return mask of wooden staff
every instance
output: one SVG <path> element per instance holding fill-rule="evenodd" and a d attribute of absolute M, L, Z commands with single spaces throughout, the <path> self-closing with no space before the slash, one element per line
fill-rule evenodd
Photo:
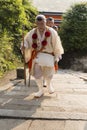
<path fill-rule="evenodd" d="M 24 83 L 26 87 L 26 69 L 25 56 L 25 51 L 24 47 L 25 49 L 24 44 L 24 25 L 23 27 L 23 31 L 22 35 L 23 41 L 23 51 L 24 63 Z"/>
<path fill-rule="evenodd" d="M 28 87 L 30 87 L 30 85 L 31 73 L 32 65 L 33 59 L 36 57 L 37 53 L 35 49 L 33 52 L 32 50 L 31 58 L 28 63 L 29 73 L 29 80 Z"/>
<path fill-rule="evenodd" d="M 30 85 L 31 75 L 29 71 L 29 80 L 28 87 L 30 87 Z"/>

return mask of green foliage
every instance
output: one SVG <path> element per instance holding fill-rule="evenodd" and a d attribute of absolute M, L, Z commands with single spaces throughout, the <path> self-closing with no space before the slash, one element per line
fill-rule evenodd
<path fill-rule="evenodd" d="M 18 64 L 20 60 L 21 55 L 20 50 L 20 44 L 22 40 L 22 35 L 23 29 L 22 30 L 23 25 L 25 28 L 24 32 L 26 32 L 30 30 L 34 25 L 35 20 L 34 20 L 38 12 L 35 7 L 33 7 L 31 2 L 28 0 L 0 0 L 0 75 L 2 75 L 2 73 L 7 71 L 8 70 L 12 69 L 16 67 L 16 64 Z"/>
<path fill-rule="evenodd" d="M 10 38 L 8 34 L 6 31 L 0 35 L 0 69 L 1 73 L 0 74 L 1 74 L 7 71 L 7 70 L 14 69 L 15 68 L 15 64 L 14 64 L 16 56 L 15 58 L 15 54 L 14 56 L 12 48 L 13 45 L 12 40 L 13 40 L 11 36 Z"/>
<path fill-rule="evenodd" d="M 17 30 L 20 29 L 20 33 L 18 30 L 18 32 L 16 31 L 16 33 L 14 35 L 15 38 L 14 43 L 14 54 L 16 52 L 17 55 L 21 54 L 20 53 L 20 49 L 19 51 L 21 40 L 22 42 L 22 37 L 23 27 L 24 25 L 24 33 L 25 33 L 31 29 L 32 29 L 33 25 L 34 27 L 35 22 L 35 18 L 38 12 L 35 7 L 33 7 L 31 2 L 28 1 L 30 0 L 20 0 L 22 1 L 22 5 L 24 9 L 24 11 L 25 17 L 21 15 L 22 16 L 22 20 L 23 20 L 20 26 L 19 25 L 17 26 L 16 24 L 16 28 L 19 28 Z M 27 22 L 24 22 L 24 20 L 25 18 L 26 20 L 25 21 Z M 14 29 L 13 31 L 15 32 Z"/>
<path fill-rule="evenodd" d="M 28 0 L 3 0 L 5 1 L 1 0 L 0 1 L 0 6 L 1 4 L 0 11 L 0 30 L 1 32 L 4 31 L 5 28 L 10 34 L 12 36 L 15 38 L 14 43 L 14 52 L 16 47 L 17 49 L 18 50 L 20 43 L 22 39 L 21 40 L 22 34 L 22 28 L 23 24 L 25 26 L 25 30 L 27 31 L 31 29 L 34 23 L 34 19 L 37 13 L 37 11 Z"/>
<path fill-rule="evenodd" d="M 32 25 L 35 22 L 31 19 L 33 19 L 37 13 L 36 9 L 31 5 L 32 4 L 27 1 L 29 0 L 3 0 L 5 1 L 1 0 L 0 1 L 0 24 L 2 28 L 2 30 L 6 28 L 6 29 L 14 34 L 15 33 L 19 34 L 20 33 L 22 32 L 22 27 L 24 24 L 26 28 L 30 29 Z M 31 22 L 32 20 L 32 24 Z"/>
<path fill-rule="evenodd" d="M 85 50 L 87 50 L 87 3 L 79 3 L 81 4 L 77 4 L 71 7 L 71 9 L 66 12 L 63 17 L 63 21 L 61 25 L 61 28 L 59 33 L 62 40 L 63 45 L 65 49 L 65 51 L 73 51 L 82 50 L 80 51 Z"/>
<path fill-rule="evenodd" d="M 28 30 L 33 28 L 31 27 L 34 27 L 35 22 L 35 18 L 38 13 L 37 9 L 36 8 L 32 6 L 32 2 L 28 0 L 22 0 L 22 3 L 24 7 L 26 15 L 26 17 L 29 23 L 27 27 L 26 27 Z M 32 16 L 33 16 L 33 17 L 32 18 Z"/>

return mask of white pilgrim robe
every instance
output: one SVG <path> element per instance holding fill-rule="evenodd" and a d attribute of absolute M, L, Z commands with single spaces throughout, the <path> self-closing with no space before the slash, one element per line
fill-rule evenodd
<path fill-rule="evenodd" d="M 47 27 L 51 34 L 50 37 L 47 38 L 47 45 L 44 47 L 46 48 L 41 51 L 43 52 L 52 53 L 53 51 L 54 55 L 54 62 L 57 61 L 59 61 L 59 58 L 64 52 L 63 46 L 62 46 L 60 38 L 57 33 L 53 28 L 49 27 Z M 33 49 L 32 46 L 33 43 L 32 36 L 35 32 L 35 30 L 36 28 L 33 29 L 29 32 L 27 34 L 24 39 L 24 45 L 26 49 L 25 50 L 25 61 L 27 62 L 30 58 L 31 53 Z M 45 30 L 42 37 L 41 36 L 37 27 L 37 37 L 38 37 L 37 43 L 39 47 L 38 46 L 38 50 L 41 49 L 42 44 L 40 43 L 44 40 L 45 36 L 45 32 L 48 30 Z M 32 67 L 32 72 L 33 74 L 33 69 L 34 67 Z M 52 75 L 53 71 L 53 69 L 52 72 L 49 70 L 51 73 Z M 34 59 L 33 61 L 35 61 Z M 34 62 L 33 65 L 34 66 Z M 49 65 L 48 67 L 50 67 Z M 50 68 L 52 69 L 52 67 Z"/>

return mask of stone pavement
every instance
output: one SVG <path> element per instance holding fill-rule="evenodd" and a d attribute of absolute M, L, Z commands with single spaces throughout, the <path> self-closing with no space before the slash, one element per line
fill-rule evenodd
<path fill-rule="evenodd" d="M 44 88 L 45 93 L 43 97 L 39 98 L 34 98 L 33 93 L 39 90 L 38 89 L 36 83 L 33 77 L 31 79 L 31 83 L 30 87 L 24 86 L 23 81 L 24 80 L 14 80 L 8 84 L 3 87 L 0 87 L 0 117 L 4 120 L 0 120 L 0 130 L 23 130 L 46 130 L 74 130 L 87 130 L 87 73 L 77 72 L 69 70 L 59 70 L 57 75 L 56 73 L 53 78 L 52 83 L 55 89 L 55 93 L 53 94 L 49 94 L 47 90 L 47 88 Z M 9 126 L 7 128 L 3 125 Z M 8 120 L 5 119 L 6 117 Z M 7 124 L 11 123 L 10 124 L 10 125 Z"/>

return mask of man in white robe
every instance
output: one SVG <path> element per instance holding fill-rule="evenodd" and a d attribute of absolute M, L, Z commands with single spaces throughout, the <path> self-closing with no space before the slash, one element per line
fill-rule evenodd
<path fill-rule="evenodd" d="M 54 92 L 54 89 L 51 83 L 52 78 L 54 73 L 55 73 L 54 65 L 57 65 L 59 60 L 59 56 L 63 54 L 64 52 L 60 39 L 60 38 L 55 30 L 47 26 L 46 25 L 46 19 L 44 15 L 37 15 L 36 19 L 36 23 L 37 27 L 33 29 L 29 32 L 27 34 L 24 39 L 24 44 L 25 50 L 28 49 L 32 50 L 31 51 L 32 67 L 30 69 L 30 73 L 35 77 L 39 90 L 34 96 L 37 97 L 42 97 L 40 96 L 44 95 L 43 84 L 43 79 L 45 79 L 47 84 L 48 90 L 48 91 L 50 94 Z M 23 46 L 22 49 L 24 49 Z M 25 58 L 27 57 L 26 55 Z"/>
<path fill-rule="evenodd" d="M 53 17 L 50 17 L 46 18 L 46 25 L 53 28 L 54 30 L 58 31 L 58 27 L 54 24 L 54 18 Z M 43 87 L 46 87 L 47 86 L 46 83 L 45 79 L 43 79 Z M 59 60 L 63 58 L 62 57 L 60 54 Z M 57 31 L 57 33 L 58 33 L 58 32 Z"/>

